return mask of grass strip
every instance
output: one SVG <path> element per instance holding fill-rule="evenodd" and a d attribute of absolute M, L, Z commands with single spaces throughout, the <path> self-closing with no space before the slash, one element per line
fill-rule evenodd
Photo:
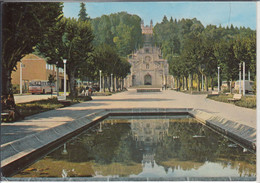
<path fill-rule="evenodd" d="M 232 102 L 233 101 L 229 102 L 228 99 L 233 98 L 233 95 L 231 94 L 226 95 L 224 94 L 219 94 L 221 95 L 213 96 L 208 96 L 207 98 L 217 101 L 222 102 L 229 103 L 233 103 L 237 106 L 243 107 L 247 108 L 256 109 L 256 98 L 255 94 L 254 96 L 242 96 L 241 100 Z"/>
<path fill-rule="evenodd" d="M 59 101 L 58 101 L 56 97 L 52 97 L 54 98 L 51 98 L 40 100 L 23 103 L 16 104 L 17 108 L 20 112 L 23 117 L 31 116 L 32 115 L 47 111 L 51 110 L 68 106 L 63 103 Z M 85 101 L 92 100 L 91 97 L 80 97 L 73 99 L 72 99 L 69 97 L 67 97 L 68 102 L 69 100 L 69 105 L 72 105 L 81 102 Z"/>

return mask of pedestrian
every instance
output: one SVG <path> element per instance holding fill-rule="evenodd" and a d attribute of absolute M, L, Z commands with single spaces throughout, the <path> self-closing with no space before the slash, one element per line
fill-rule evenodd
<path fill-rule="evenodd" d="M 15 114 L 13 110 L 8 109 L 8 107 L 6 103 L 7 99 L 7 98 L 5 95 L 1 97 L 1 101 L 2 111 L 0 112 L 7 113 L 8 113 L 7 121 L 11 121 L 14 120 Z"/>
<path fill-rule="evenodd" d="M 87 85 L 85 91 L 85 96 L 89 95 L 88 94 L 89 87 Z"/>
<path fill-rule="evenodd" d="M 88 90 L 88 96 L 91 97 L 92 91 L 92 89 L 90 87 Z"/>
<path fill-rule="evenodd" d="M 24 119 L 24 118 L 20 113 L 18 109 L 16 107 L 13 94 L 9 94 L 6 103 L 8 109 L 13 111 L 14 112 L 13 119 L 15 120 L 20 119 Z"/>

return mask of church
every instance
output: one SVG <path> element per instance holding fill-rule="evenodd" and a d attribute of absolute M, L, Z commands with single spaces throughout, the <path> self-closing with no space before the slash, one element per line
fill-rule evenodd
<path fill-rule="evenodd" d="M 160 49 L 154 45 L 153 40 L 153 23 L 151 19 L 150 26 L 144 26 L 144 22 L 142 21 L 141 23 L 142 33 L 144 41 L 143 48 L 140 49 L 135 51 L 135 52 L 128 56 L 128 60 L 131 65 L 131 74 L 128 75 L 127 78 L 128 87 L 134 86 L 138 86 L 149 85 L 152 87 L 160 87 L 160 88 L 165 85 L 167 85 L 167 78 L 169 74 L 169 66 L 167 60 L 166 60 L 162 58 L 162 54 Z"/>

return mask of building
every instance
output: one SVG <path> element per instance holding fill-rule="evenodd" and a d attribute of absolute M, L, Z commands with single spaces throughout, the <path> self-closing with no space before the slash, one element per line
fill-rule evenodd
<path fill-rule="evenodd" d="M 49 75 L 55 75 L 56 77 L 56 66 L 54 65 L 49 64 L 42 58 L 33 54 L 29 54 L 22 58 L 21 62 L 18 62 L 16 68 L 17 66 L 17 70 L 12 72 L 12 85 L 17 89 L 15 90 L 19 90 L 20 86 L 20 77 L 22 74 L 22 80 L 23 92 L 28 92 L 29 82 L 33 80 L 48 80 Z M 63 69 L 64 68 L 59 68 L 59 89 L 63 89 L 64 76 Z M 22 73 L 21 71 L 22 68 Z"/>
<path fill-rule="evenodd" d="M 128 60 L 132 66 L 131 69 L 131 74 L 127 76 L 126 82 L 127 86 L 127 87 L 134 86 L 151 85 L 151 87 L 162 87 L 162 86 L 167 84 L 167 78 L 169 74 L 169 66 L 167 60 L 166 60 L 162 58 L 162 54 L 160 49 L 154 45 L 153 40 L 153 23 L 151 19 L 150 26 L 144 26 L 144 22 L 142 21 L 141 25 L 143 37 L 144 39 L 144 44 L 143 48 L 140 49 L 128 56 Z"/>

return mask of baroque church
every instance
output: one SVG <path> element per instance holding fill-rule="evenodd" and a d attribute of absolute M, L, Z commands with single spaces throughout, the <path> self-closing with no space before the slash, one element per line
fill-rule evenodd
<path fill-rule="evenodd" d="M 154 45 L 153 38 L 153 23 L 151 19 L 150 26 L 144 26 L 144 22 L 142 21 L 141 23 L 142 33 L 144 41 L 144 45 L 142 49 L 137 50 L 128 57 L 128 60 L 131 65 L 131 72 L 132 73 L 127 76 L 127 80 L 128 86 L 134 86 L 151 85 L 151 87 L 161 87 L 168 84 L 167 82 L 167 78 L 169 74 L 169 66 L 167 60 L 166 60 L 162 58 L 162 54 L 160 49 Z"/>

